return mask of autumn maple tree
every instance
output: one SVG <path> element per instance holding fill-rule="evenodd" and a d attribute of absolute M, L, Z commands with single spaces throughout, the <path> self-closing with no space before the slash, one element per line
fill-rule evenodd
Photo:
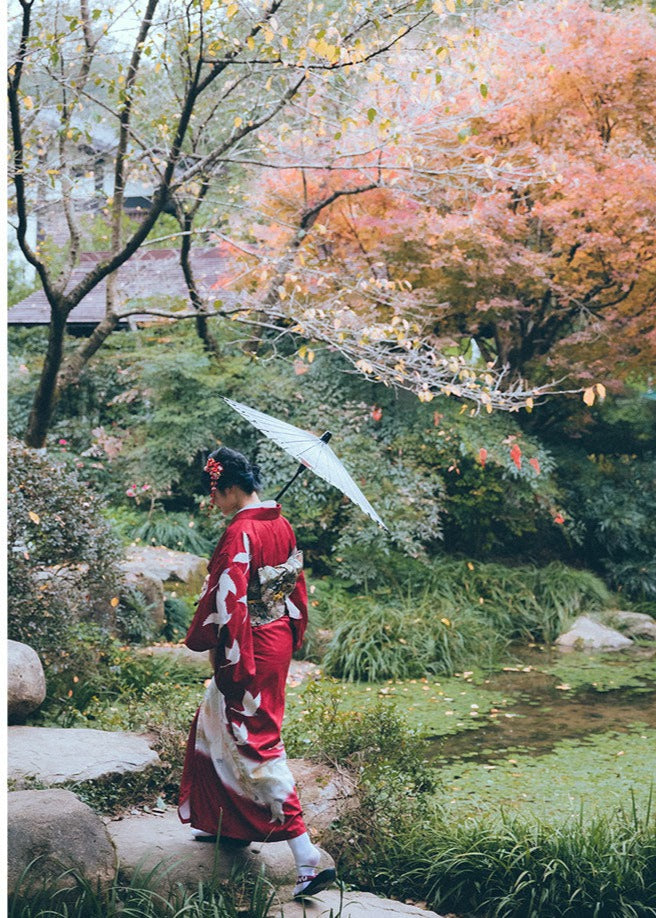
<path fill-rule="evenodd" d="M 435 355 L 451 354 L 454 367 L 472 368 L 472 345 L 487 373 L 506 367 L 504 385 L 517 381 L 528 408 L 542 385 L 559 378 L 563 388 L 582 387 L 588 404 L 628 375 L 652 365 L 656 350 L 656 35 L 653 17 L 645 10 L 600 11 L 587 2 L 533 4 L 500 10 L 477 22 L 466 43 L 455 42 L 437 52 L 451 72 L 435 86 L 435 72 L 409 71 L 404 84 L 392 66 L 393 88 L 363 87 L 363 104 L 369 106 L 371 129 L 363 154 L 333 160 L 333 171 L 313 171 L 308 148 L 305 168 L 271 177 L 267 191 L 288 227 L 305 202 L 336 199 L 323 211 L 319 231 L 303 241 L 303 263 L 280 292 L 321 311 L 327 302 L 343 306 L 336 320 L 347 326 L 354 313 L 367 318 L 371 337 L 379 334 L 380 323 L 393 317 L 402 333 L 389 361 L 359 359 L 360 367 L 377 377 L 424 392 L 462 392 L 459 375 L 435 388 Z M 338 193 L 370 176 L 377 186 L 357 196 Z M 395 143 L 375 146 L 374 138 L 397 129 Z"/>

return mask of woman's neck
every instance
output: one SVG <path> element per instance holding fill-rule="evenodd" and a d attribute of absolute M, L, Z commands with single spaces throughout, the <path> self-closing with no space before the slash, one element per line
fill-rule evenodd
<path fill-rule="evenodd" d="M 258 506 L 261 502 L 258 493 L 254 491 L 251 495 L 244 494 L 243 498 L 239 499 L 236 512 L 251 507 Z"/>

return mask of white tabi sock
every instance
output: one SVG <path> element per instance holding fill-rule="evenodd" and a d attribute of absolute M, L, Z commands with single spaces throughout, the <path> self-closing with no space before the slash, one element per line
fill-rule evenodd
<path fill-rule="evenodd" d="M 287 840 L 295 860 L 298 876 L 312 877 L 316 875 L 321 856 L 319 849 L 314 846 L 311 842 L 307 832 L 299 836 Z"/>

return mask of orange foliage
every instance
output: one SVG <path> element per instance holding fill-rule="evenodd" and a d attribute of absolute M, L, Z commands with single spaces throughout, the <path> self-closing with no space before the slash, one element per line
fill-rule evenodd
<path fill-rule="evenodd" d="M 405 85 L 396 70 L 393 86 L 364 83 L 357 107 L 374 115 L 330 136 L 299 135 L 287 149 L 288 160 L 331 165 L 324 171 L 306 168 L 273 172 L 254 197 L 272 222 L 256 231 L 260 239 L 278 253 L 291 244 L 303 215 L 341 191 L 298 241 L 297 295 L 310 301 L 422 317 L 444 345 L 475 338 L 485 359 L 508 363 L 514 372 L 539 382 L 564 373 L 578 383 L 601 378 L 618 385 L 623 377 L 654 362 L 656 349 L 656 38 L 652 17 L 644 10 L 600 11 L 587 2 L 546 2 L 496 11 L 478 23 L 466 52 L 453 43 L 448 71 L 437 89 L 434 71 L 423 73 L 420 53 L 415 73 L 408 58 L 389 66 L 406 67 Z M 373 181 L 377 187 L 357 195 L 348 193 Z M 314 116 L 319 117 L 321 100 L 314 100 Z"/>

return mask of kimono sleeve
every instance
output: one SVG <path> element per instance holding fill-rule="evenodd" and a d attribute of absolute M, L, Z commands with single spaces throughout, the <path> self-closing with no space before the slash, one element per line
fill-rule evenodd
<path fill-rule="evenodd" d="M 298 651 L 302 646 L 308 622 L 308 614 L 307 591 L 303 570 L 301 571 L 293 591 L 286 600 L 288 614 L 291 621 L 294 636 L 293 647 L 294 652 Z"/>
<path fill-rule="evenodd" d="M 248 533 L 239 531 L 234 534 L 229 534 L 212 566 L 208 579 L 201 595 L 195 615 L 185 639 L 185 644 L 193 650 L 203 650 L 216 649 L 215 674 L 220 689 L 228 694 L 232 685 L 238 688 L 255 674 L 252 631 L 247 605 L 247 595 L 251 557 Z"/>

